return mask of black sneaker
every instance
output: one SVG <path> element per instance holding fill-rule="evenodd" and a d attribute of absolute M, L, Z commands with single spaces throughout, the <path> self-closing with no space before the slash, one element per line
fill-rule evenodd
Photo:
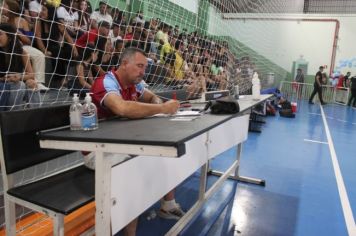
<path fill-rule="evenodd" d="M 309 100 L 309 104 L 314 104 L 314 102 L 310 101 Z"/>
<path fill-rule="evenodd" d="M 321 101 L 321 105 L 326 105 L 328 103 L 322 102 Z"/>

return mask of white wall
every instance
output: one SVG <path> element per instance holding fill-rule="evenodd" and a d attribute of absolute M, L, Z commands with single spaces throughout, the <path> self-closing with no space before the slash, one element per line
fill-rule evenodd
<path fill-rule="evenodd" d="M 169 0 L 169 1 L 186 9 L 196 14 L 198 13 L 198 4 L 199 0 L 188 0 L 190 1 L 184 0 Z"/>
<path fill-rule="evenodd" d="M 343 73 L 346 71 L 351 71 L 356 75 L 356 32 L 355 28 L 356 22 L 356 15 L 352 16 L 342 16 L 337 15 L 327 16 L 323 15 L 283 14 L 235 14 L 231 15 L 227 14 L 224 16 L 244 18 L 244 19 L 225 20 L 211 7 L 209 11 L 210 16 L 209 29 L 209 33 L 219 35 L 229 35 L 243 43 L 288 71 L 291 71 L 293 61 L 297 60 L 302 55 L 309 63 L 309 67 L 308 74 L 314 74 L 320 65 L 327 65 L 329 69 L 330 67 L 335 27 L 335 22 L 310 22 L 292 21 L 291 18 L 327 19 L 336 19 L 340 21 L 340 31 L 337 50 L 335 67 Z M 355 59 L 352 68 L 348 68 L 348 63 L 339 63 L 341 60 L 348 61 Z M 262 20 L 247 20 L 252 17 L 257 18 L 270 18 Z M 289 19 L 288 21 L 275 19 Z"/>

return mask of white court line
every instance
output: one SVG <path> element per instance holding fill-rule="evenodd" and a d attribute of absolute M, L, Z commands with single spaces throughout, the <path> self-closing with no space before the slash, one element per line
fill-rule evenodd
<path fill-rule="evenodd" d="M 326 121 L 325 114 L 323 109 L 322 106 L 320 106 L 324 125 L 329 146 L 330 153 L 337 184 L 338 189 L 342 207 L 346 224 L 349 236 L 356 236 L 356 227 L 352 211 L 350 204 L 345 186 L 342 175 L 340 169 L 336 153 L 333 142 L 328 125 Z"/>
<path fill-rule="evenodd" d="M 309 142 L 311 142 L 323 144 L 328 144 L 328 142 L 324 142 L 315 140 L 304 139 L 304 141 Z"/>
<path fill-rule="evenodd" d="M 321 114 L 319 113 L 310 113 L 309 111 L 309 114 L 313 115 L 317 115 L 321 116 Z"/>
<path fill-rule="evenodd" d="M 336 120 L 342 122 L 346 123 L 348 121 L 344 120 L 338 119 Z"/>

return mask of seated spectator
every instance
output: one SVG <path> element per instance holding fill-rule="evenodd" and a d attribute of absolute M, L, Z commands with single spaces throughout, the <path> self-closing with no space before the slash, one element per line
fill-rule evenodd
<path fill-rule="evenodd" d="M 175 44 L 175 54 L 169 54 L 166 59 L 165 64 L 166 68 L 170 71 L 169 76 L 167 79 L 168 85 L 174 88 L 185 88 L 188 94 L 187 99 L 195 97 L 201 93 L 201 92 L 206 91 L 206 83 L 204 77 L 197 77 L 188 67 L 188 66 L 181 56 L 181 52 L 183 45 L 183 41 L 177 40 Z"/>
<path fill-rule="evenodd" d="M 118 11 L 117 16 L 115 13 L 115 18 L 113 18 L 113 22 L 115 22 L 121 26 L 126 25 L 127 25 L 126 17 L 123 11 Z"/>
<path fill-rule="evenodd" d="M 111 70 L 116 66 L 112 62 L 112 50 L 113 52 L 112 44 L 109 38 L 99 37 L 95 45 L 96 50 L 98 50 L 98 57 L 94 68 L 97 72 L 94 76 L 96 77 L 102 75 Z"/>
<path fill-rule="evenodd" d="M 94 45 L 90 44 L 85 48 L 84 52 L 83 61 L 78 62 L 75 68 L 74 76 L 68 79 L 68 89 L 70 89 L 71 94 L 76 93 L 78 93 L 81 98 L 84 98 L 86 93 L 89 92 L 94 81 L 94 79 L 91 68 L 96 61 L 98 56 L 98 52 L 95 49 Z"/>
<path fill-rule="evenodd" d="M 111 63 L 115 68 L 116 69 L 118 68 L 121 55 L 124 48 L 124 45 L 123 40 L 119 39 L 114 42 L 112 57 L 111 59 Z"/>
<path fill-rule="evenodd" d="M 37 90 L 37 83 L 35 79 L 33 71 L 28 54 L 23 50 L 22 45 L 17 38 L 16 34 L 16 30 L 12 25 L 4 23 L 0 23 L 0 30 L 0 83 L 10 84 L 10 94 L 7 103 L 12 106 L 11 110 L 21 109 L 25 102 L 29 102 L 31 107 L 40 105 L 40 100 L 39 93 Z"/>
<path fill-rule="evenodd" d="M 29 14 L 32 19 L 34 19 L 38 17 L 39 17 L 39 15 L 42 9 L 41 0 L 33 0 L 29 2 Z"/>
<path fill-rule="evenodd" d="M 99 10 L 92 13 L 90 17 L 91 21 L 91 27 L 94 29 L 98 29 L 99 26 L 98 23 L 104 21 L 109 23 L 109 28 L 110 28 L 113 22 L 112 16 L 109 14 L 111 6 L 104 0 L 103 0 L 99 2 Z"/>
<path fill-rule="evenodd" d="M 37 19 L 35 31 L 37 48 L 39 48 L 43 53 L 51 58 L 52 67 L 54 72 L 52 77 L 49 83 L 49 87 L 54 88 L 60 88 L 65 81 L 65 77 L 67 73 L 68 65 L 68 61 L 74 59 L 78 54 L 76 47 L 72 43 L 74 42 L 65 29 L 64 25 L 60 24 L 56 16 L 56 8 L 49 6 L 42 6 L 42 10 L 40 14 L 40 18 Z"/>
<path fill-rule="evenodd" d="M 169 37 L 169 42 L 164 43 L 164 45 L 163 45 L 161 50 L 160 51 L 160 63 L 164 64 L 166 60 L 166 58 L 169 54 L 174 53 L 175 53 L 174 48 L 170 45 L 175 45 L 176 39 L 173 37 Z"/>
<path fill-rule="evenodd" d="M 145 50 L 146 42 L 143 30 L 141 28 L 135 27 L 135 30 L 134 30 L 132 39 L 128 41 L 125 45 L 125 48 L 131 47 L 140 48 L 141 50 Z"/>
<path fill-rule="evenodd" d="M 125 42 L 126 41 L 129 41 L 133 39 L 133 33 L 134 35 L 133 27 L 132 25 L 128 25 L 126 28 L 126 30 L 123 38 Z"/>
<path fill-rule="evenodd" d="M 39 86 L 43 89 L 48 89 L 42 83 L 45 83 L 45 55 L 39 50 L 33 47 L 35 41 L 34 38 L 34 32 L 32 31 L 28 21 L 21 17 L 21 12 L 19 4 L 14 0 L 5 0 L 3 7 L 3 13 L 7 15 L 8 17 L 7 23 L 11 24 L 13 27 L 18 29 L 19 40 L 23 43 L 23 49 L 29 54 L 33 67 L 35 74 L 36 81 L 41 83 Z"/>
<path fill-rule="evenodd" d="M 143 25 L 145 24 L 145 21 L 143 17 L 143 13 L 142 11 L 138 11 L 135 18 L 134 17 L 134 21 L 135 23 L 139 23 Z"/>
<path fill-rule="evenodd" d="M 78 23 L 79 17 L 77 11 L 74 11 L 73 6 L 73 0 L 61 0 L 61 2 L 60 7 L 57 8 L 56 13 L 59 23 L 63 24 L 66 31 L 73 39 L 77 39 Z"/>
<path fill-rule="evenodd" d="M 109 23 L 105 21 L 101 21 L 98 25 L 98 28 L 91 29 L 89 32 L 85 33 L 79 38 L 76 40 L 75 44 L 78 49 L 80 54 L 82 54 L 83 51 L 87 44 L 95 44 L 97 41 L 99 37 L 107 37 L 109 33 L 110 29 L 110 25 Z"/>
<path fill-rule="evenodd" d="M 78 18 L 78 22 L 79 30 L 78 37 L 79 37 L 90 30 L 90 26 L 91 22 L 90 19 L 90 15 L 89 11 L 88 4 L 87 0 L 81 0 L 79 4 Z"/>
<path fill-rule="evenodd" d="M 109 33 L 109 38 L 110 38 L 112 43 L 117 42 L 115 41 L 119 39 L 123 39 L 122 36 L 123 36 L 121 30 L 121 26 L 116 22 L 115 21 L 112 25 L 112 28 Z"/>

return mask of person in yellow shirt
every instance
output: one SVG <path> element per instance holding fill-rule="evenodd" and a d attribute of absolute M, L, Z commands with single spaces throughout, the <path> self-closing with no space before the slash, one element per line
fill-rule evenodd
<path fill-rule="evenodd" d="M 192 71 L 184 60 L 181 53 L 184 45 L 182 41 L 178 39 L 175 43 L 175 52 L 173 55 L 172 53 L 168 55 L 165 61 L 165 65 L 168 71 L 169 71 L 167 81 L 168 85 L 174 88 L 185 88 L 187 92 L 187 99 L 190 99 L 194 97 L 198 97 L 201 92 L 206 91 L 206 85 L 205 80 L 201 81 L 203 77 L 197 77 L 195 73 Z"/>
<path fill-rule="evenodd" d="M 166 59 L 169 54 L 174 53 L 174 48 L 170 45 L 174 45 L 176 41 L 176 39 L 172 37 L 169 37 L 169 42 L 164 43 L 164 44 L 160 52 L 160 61 L 163 65 L 164 64 Z"/>

